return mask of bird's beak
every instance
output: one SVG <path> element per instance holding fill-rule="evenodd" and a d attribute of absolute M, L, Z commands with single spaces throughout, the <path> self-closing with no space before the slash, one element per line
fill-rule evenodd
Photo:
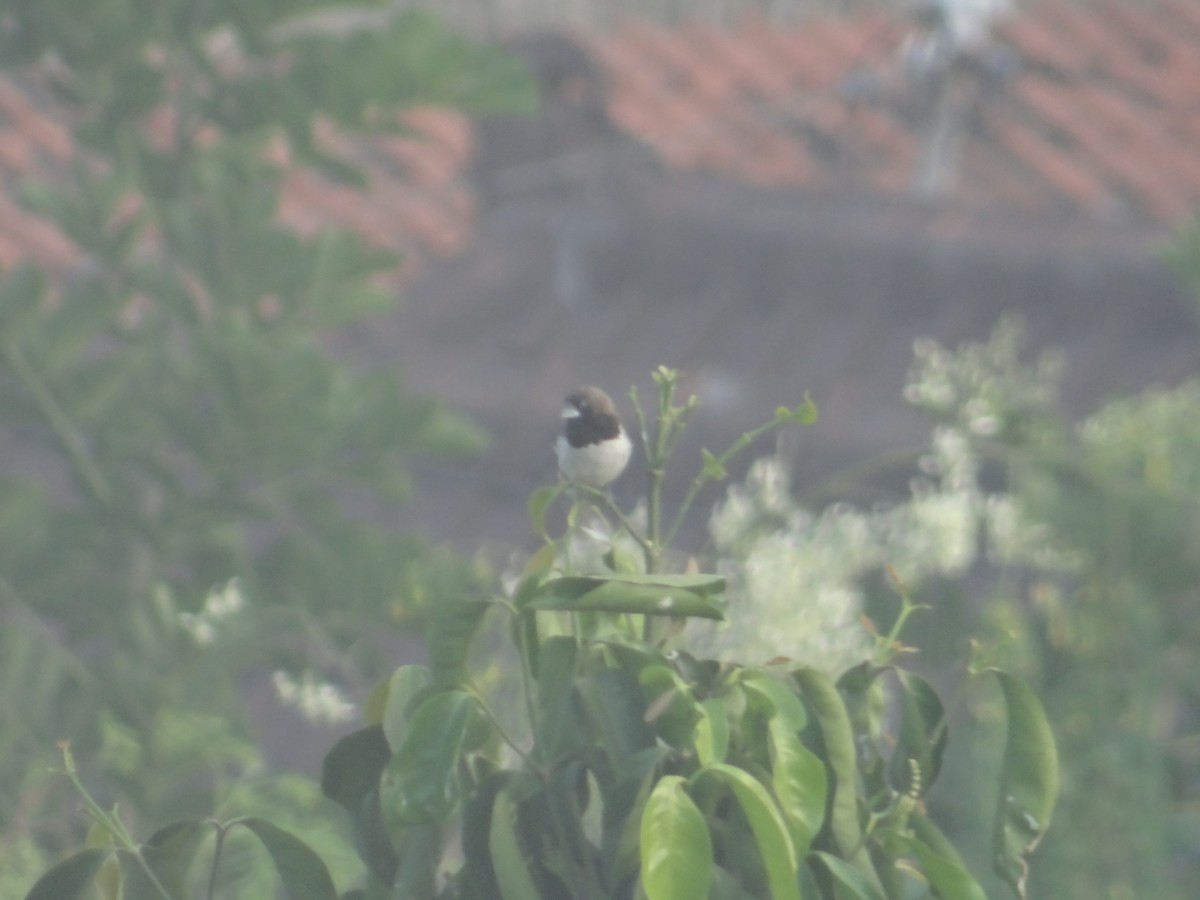
<path fill-rule="evenodd" d="M 572 419 L 581 417 L 581 413 L 577 408 L 569 404 L 563 406 L 560 416 L 563 419 Z"/>

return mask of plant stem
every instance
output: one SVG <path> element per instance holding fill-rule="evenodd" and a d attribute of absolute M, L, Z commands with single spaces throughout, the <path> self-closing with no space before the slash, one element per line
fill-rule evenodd
<path fill-rule="evenodd" d="M 220 858 L 226 833 L 226 829 L 218 823 L 213 823 L 217 825 L 216 832 L 215 843 L 207 893 L 207 900 L 214 900 L 215 895 Z"/>
<path fill-rule="evenodd" d="M 69 741 L 62 741 L 59 746 L 63 756 L 65 773 L 82 799 L 85 807 L 93 820 L 104 827 L 123 849 L 131 854 L 147 879 L 165 900 L 175 900 L 151 869 L 142 854 L 139 846 L 129 833 L 120 818 L 114 813 L 104 811 L 81 783 L 71 751 Z"/>
<path fill-rule="evenodd" d="M 476 701 L 479 707 L 502 741 L 514 751 L 532 772 L 543 773 L 543 768 L 509 736 L 491 710 L 478 690 L 470 683 L 462 685 Z"/>

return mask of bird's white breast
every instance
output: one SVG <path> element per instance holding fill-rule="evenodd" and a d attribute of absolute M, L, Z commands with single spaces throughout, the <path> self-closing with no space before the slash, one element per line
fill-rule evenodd
<path fill-rule="evenodd" d="M 555 448 L 560 470 L 567 479 L 595 487 L 603 487 L 619 476 L 627 464 L 631 454 L 631 442 L 623 430 L 616 438 L 578 448 L 571 447 L 564 436 L 558 436 Z"/>

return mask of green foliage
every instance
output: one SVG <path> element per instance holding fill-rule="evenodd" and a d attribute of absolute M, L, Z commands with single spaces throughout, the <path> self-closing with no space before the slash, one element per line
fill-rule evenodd
<path fill-rule="evenodd" d="M 947 711 L 929 682 L 896 666 L 900 630 L 917 608 L 902 594 L 902 609 L 890 634 L 877 638 L 872 656 L 834 678 L 788 657 L 754 665 L 701 659 L 672 646 L 680 618 L 725 616 L 723 578 L 659 572 L 664 549 L 654 531 L 633 536 L 646 570 L 634 576 L 611 568 L 612 553 L 579 554 L 577 529 L 607 510 L 634 527 L 605 494 L 577 496 L 567 516 L 568 534 L 534 554 L 509 595 L 485 599 L 465 592 L 431 620 L 432 667 L 401 666 L 370 699 L 367 726 L 339 740 L 324 760 L 322 791 L 347 812 L 368 879 L 365 889 L 344 896 L 449 898 L 744 898 L 852 900 L 978 900 L 984 895 L 974 875 L 923 805 L 949 742 Z M 290 897 L 335 898 L 333 877 L 304 840 L 259 816 L 174 821 L 138 845 L 115 810 L 108 813 L 82 788 L 69 747 L 64 749 L 65 770 L 95 823 L 96 842 L 47 871 L 27 897 L 80 897 L 93 888 L 105 896 L 181 899 L 216 890 L 233 835 L 247 831 L 258 841 Z M 968 688 L 988 679 L 997 683 L 1006 731 L 994 801 L 995 864 L 1016 897 L 1023 898 L 1026 858 L 1049 825 L 1058 791 L 1057 755 L 1045 714 L 1030 688 L 1001 670 L 980 668 Z M 482 687 L 470 654 L 490 612 L 501 614 L 517 663 L 508 683 Z M 674 404 L 675 373 L 661 369 L 658 426 L 694 404 Z M 611 551 L 620 534 L 586 526 Z M 521 696 L 516 713 L 498 701 L 510 691 Z"/>
<path fill-rule="evenodd" d="M 982 551 L 971 571 L 973 588 L 991 583 L 990 603 L 965 619 L 966 627 L 991 633 L 1004 642 L 1006 658 L 1032 679 L 1047 706 L 1064 762 L 1063 791 L 1055 827 L 1030 873 L 1031 889 L 1055 897 L 1131 896 L 1182 899 L 1195 879 L 1195 817 L 1191 810 L 1198 765 L 1189 751 L 1197 708 L 1197 535 L 1200 444 L 1200 387 L 1194 379 L 1109 403 L 1074 425 L 1057 404 L 1053 367 L 1023 364 L 1018 354 L 1020 332 L 1010 320 L 984 345 L 968 345 L 955 352 L 929 345 L 923 348 L 909 393 L 953 438 L 961 491 L 976 511 L 967 524 Z M 985 467 L 1004 474 L 1001 487 L 984 492 L 979 474 Z M 1018 815 L 1003 840 L 1021 840 Z"/>
<path fill-rule="evenodd" d="M 569 533 L 532 557 L 510 595 L 492 600 L 516 649 L 511 679 L 486 691 L 477 681 L 464 632 L 477 636 L 482 622 L 476 600 L 453 605 L 440 625 L 453 632 L 457 663 L 398 669 L 375 707 L 378 721 L 342 740 L 325 759 L 324 790 L 348 812 L 372 880 L 368 896 L 405 895 L 403 885 L 422 885 L 421 896 L 449 898 L 631 897 L 981 898 L 982 890 L 951 842 L 928 815 L 922 799 L 937 779 L 949 737 L 946 711 L 930 683 L 895 666 L 899 628 L 916 608 L 906 600 L 894 632 L 878 639 L 873 657 L 833 679 L 797 660 L 781 658 L 759 665 L 696 658 L 672 645 L 678 618 L 724 614 L 724 580 L 703 574 L 669 575 L 654 568 L 665 556 L 653 530 L 634 536 L 648 573 L 634 578 L 604 563 L 632 523 L 605 495 L 587 493 L 577 499 L 567 517 Z M 1017 897 L 1024 897 L 1024 860 L 1047 827 L 1058 789 L 1057 759 L 1047 720 L 1033 693 L 1012 675 L 981 668 L 968 686 L 994 681 L 1007 730 L 992 800 L 997 866 Z M 671 418 L 695 405 L 674 403 L 674 372 L 658 371 L 661 394 L 656 433 L 669 438 L 648 444 L 650 455 L 670 448 Z M 579 521 L 597 536 L 602 509 L 624 522 L 595 554 L 579 553 Z M 510 713 L 497 699 L 519 693 L 521 709 Z M 548 500 L 540 496 L 530 507 L 541 518 Z M 584 602 L 599 591 L 604 601 Z"/>
<path fill-rule="evenodd" d="M 360 641 L 366 621 L 412 627 L 431 598 L 473 579 L 468 566 L 382 524 L 365 508 L 402 502 L 410 490 L 406 462 L 416 453 L 471 452 L 483 443 L 477 427 L 431 400 L 407 393 L 394 368 L 368 368 L 333 356 L 325 340 L 331 332 L 390 302 L 380 280 L 398 261 L 349 231 L 332 227 L 301 235 L 279 217 L 282 158 L 352 184 L 363 176 L 323 138 L 328 125 L 400 132 L 405 107 L 434 101 L 481 109 L 528 107 L 531 82 L 511 58 L 443 31 L 427 13 L 392 15 L 378 3 L 378 28 L 331 28 L 319 17 L 341 13 L 329 0 L 45 2 L 6 6 L 0 64 L 32 68 L 31 82 L 51 89 L 72 125 L 80 153 L 46 179 L 20 185 L 25 205 L 55 222 L 79 252 L 68 273 L 23 262 L 0 274 L 0 423 L 14 454 L 0 483 L 0 671 L 9 687 L 0 714 L 0 844 L 15 848 L 10 815 L 50 850 L 71 842 L 57 790 L 47 791 L 41 760 L 55 740 L 71 736 L 100 795 L 121 801 L 139 825 L 206 813 L 235 781 L 259 770 L 262 756 L 248 739 L 234 679 L 246 668 L 313 669 L 351 688 L 374 680 L 382 648 Z M 213 601 L 227 583 L 238 599 L 234 606 Z"/>

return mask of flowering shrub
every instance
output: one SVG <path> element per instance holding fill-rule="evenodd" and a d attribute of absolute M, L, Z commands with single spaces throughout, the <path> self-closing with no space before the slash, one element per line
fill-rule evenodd
<path fill-rule="evenodd" d="M 905 596 L 891 633 L 866 640 L 854 622 L 819 623 L 848 631 L 860 650 L 840 672 L 828 647 L 803 639 L 809 622 L 796 629 L 797 646 L 817 648 L 828 675 L 799 657 L 730 661 L 701 658 L 673 646 L 683 621 L 736 618 L 720 574 L 665 572 L 663 534 L 672 532 L 656 493 L 678 431 L 695 403 L 675 404 L 676 373 L 656 371 L 658 410 L 653 436 L 635 396 L 651 480 L 643 530 L 601 491 L 575 487 L 564 535 L 551 536 L 544 527 L 546 507 L 564 494 L 563 485 L 536 493 L 529 507 L 547 542 L 502 595 L 464 595 L 437 608 L 430 623 L 431 666 L 403 666 L 377 689 L 367 706 L 365 727 L 341 739 L 325 759 L 322 789 L 348 812 L 367 873 L 365 888 L 342 896 L 507 900 L 571 897 L 688 900 L 706 897 L 845 900 L 983 899 L 987 896 L 951 840 L 925 808 L 924 797 L 940 774 L 951 731 L 946 709 L 930 682 L 897 666 L 900 630 L 917 609 Z M 194 888 L 187 876 L 203 855 L 211 897 L 230 837 L 250 836 L 266 851 L 289 895 L 307 900 L 335 900 L 334 882 L 320 857 L 294 834 L 261 817 L 176 821 L 138 845 L 117 815 L 101 809 L 83 789 L 66 748 L 66 769 L 106 840 L 57 865 L 36 884 L 26 900 L 71 900 L 114 879 L 138 895 L 183 899 Z M 1042 708 L 1026 684 L 997 669 L 975 667 L 970 681 L 995 683 L 1004 724 L 1000 770 L 992 775 L 995 869 L 1014 896 L 1025 897 L 1026 859 L 1049 825 L 1057 794 L 1057 757 Z M 510 641 L 511 677 L 498 703 L 488 697 L 472 648 L 487 618 L 499 619 Z M 749 435 L 719 458 L 707 453 L 695 485 L 718 479 L 732 453 L 750 443 Z M 807 403 L 779 410 L 768 428 L 812 420 L 815 410 Z M 782 513 L 777 489 L 764 495 Z"/>

